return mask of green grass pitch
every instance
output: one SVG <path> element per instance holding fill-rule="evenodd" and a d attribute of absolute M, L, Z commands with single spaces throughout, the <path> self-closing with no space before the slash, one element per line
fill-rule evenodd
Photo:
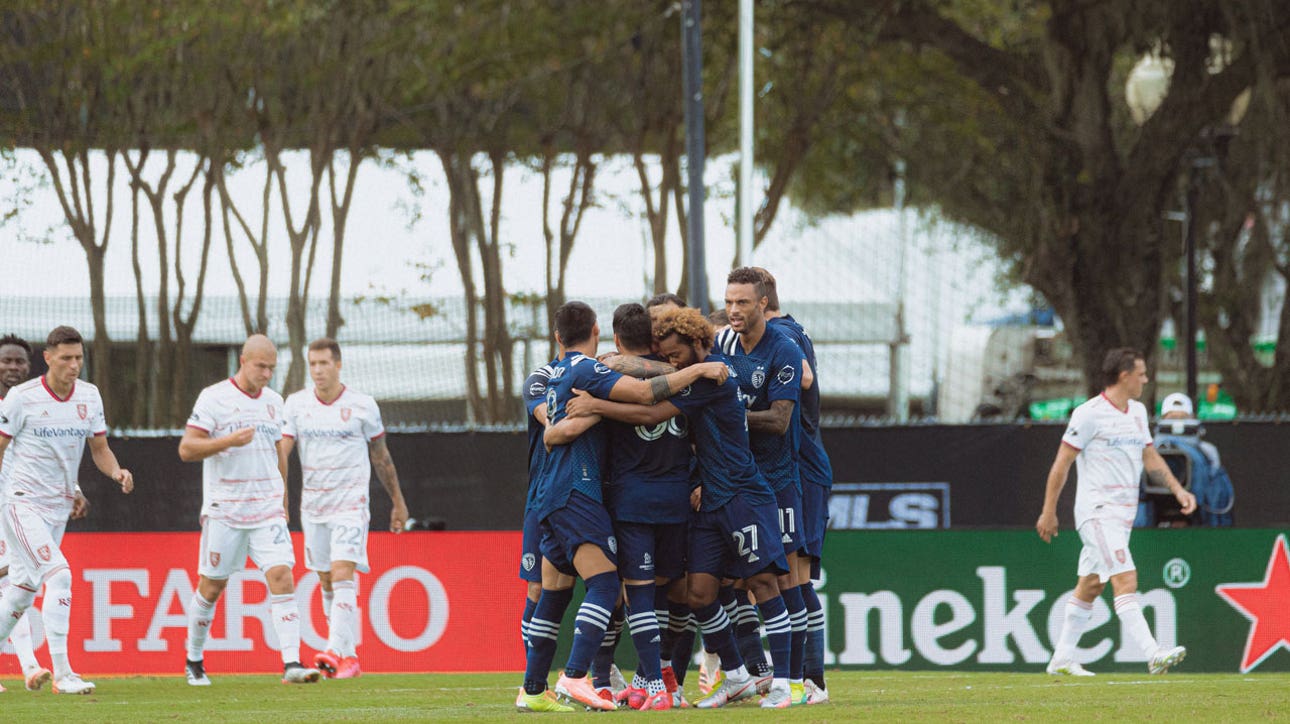
<path fill-rule="evenodd" d="M 1089 679 L 1055 678 L 1040 674 L 937 672 L 830 672 L 831 704 L 763 712 L 753 704 L 738 704 L 719 711 L 686 710 L 646 714 L 620 710 L 606 716 L 658 716 L 696 720 L 756 718 L 798 722 L 863 721 L 1101 720 L 1106 721 L 1257 721 L 1290 718 L 1290 673 L 1231 675 L 1173 673 L 1163 676 L 1108 674 Z M 533 719 L 512 709 L 520 674 L 365 675 L 359 679 L 300 686 L 282 685 L 276 676 L 219 676 L 216 672 L 210 689 L 191 688 L 182 677 L 97 677 L 98 691 L 90 696 L 55 696 L 47 690 L 35 693 L 24 691 L 21 681 L 9 678 L 0 681 L 9 691 L 0 695 L 0 716 L 4 721 L 111 722 L 218 722 L 443 721 Z M 561 718 L 601 716 L 580 712 L 543 718 Z M 695 674 L 686 687 L 697 696 Z"/>

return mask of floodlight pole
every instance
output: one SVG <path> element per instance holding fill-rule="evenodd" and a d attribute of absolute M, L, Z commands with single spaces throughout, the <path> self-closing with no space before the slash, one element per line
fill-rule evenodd
<path fill-rule="evenodd" d="M 704 243 L 704 172 L 705 162 L 704 107 L 702 85 L 702 51 L 700 18 L 701 14 L 700 0 L 682 0 L 682 42 L 684 113 L 689 206 L 687 221 L 687 260 L 690 272 L 687 294 L 689 303 L 706 315 L 710 311 Z"/>
<path fill-rule="evenodd" d="M 740 0 L 739 13 L 739 87 L 740 111 L 740 155 L 738 185 L 738 227 L 736 266 L 751 266 L 754 242 L 753 185 L 754 153 L 754 115 L 753 111 L 754 55 L 754 11 L 753 0 Z"/>

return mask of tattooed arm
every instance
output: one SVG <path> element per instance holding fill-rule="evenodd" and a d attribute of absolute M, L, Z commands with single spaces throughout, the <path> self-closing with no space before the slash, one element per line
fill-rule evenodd
<path fill-rule="evenodd" d="M 639 379 L 648 379 L 676 372 L 676 368 L 664 362 L 646 359 L 641 356 L 616 354 L 605 357 L 601 362 L 615 371 Z"/>

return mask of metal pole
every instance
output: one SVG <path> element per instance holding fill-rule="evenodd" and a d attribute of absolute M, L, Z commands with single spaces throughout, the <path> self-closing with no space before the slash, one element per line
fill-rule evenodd
<path fill-rule="evenodd" d="M 893 191 L 895 209 L 897 213 L 899 254 L 897 273 L 896 306 L 896 336 L 891 345 L 891 358 L 888 414 L 898 422 L 907 422 L 909 415 L 909 363 L 908 334 L 906 320 L 906 271 L 908 248 L 905 202 L 906 190 L 905 172 L 907 167 L 902 157 L 895 160 L 896 175 Z M 904 112 L 898 111 L 895 119 L 898 130 L 904 125 Z"/>
<path fill-rule="evenodd" d="M 688 237 L 687 258 L 690 269 L 688 291 L 689 302 L 706 315 L 709 311 L 704 238 L 704 170 L 705 162 L 704 107 L 702 85 L 702 52 L 700 19 L 701 15 L 700 0 L 683 0 L 682 34 L 684 110 L 689 207 L 687 222 Z"/>
<path fill-rule="evenodd" d="M 754 11 L 753 0 L 740 0 L 739 31 L 739 87 L 740 109 L 740 155 L 738 193 L 738 238 L 736 266 L 747 266 L 752 263 L 753 239 L 753 202 L 754 136 L 753 92 L 754 72 L 753 66 L 754 54 L 753 43 Z"/>
<path fill-rule="evenodd" d="M 1197 290 L 1196 245 L 1197 223 L 1196 216 L 1202 167 L 1194 163 L 1190 171 L 1186 199 L 1186 210 L 1187 220 L 1185 242 L 1186 276 L 1185 280 L 1186 300 L 1186 314 L 1184 336 L 1186 393 L 1198 410 L 1199 403 L 1197 396 Z"/>

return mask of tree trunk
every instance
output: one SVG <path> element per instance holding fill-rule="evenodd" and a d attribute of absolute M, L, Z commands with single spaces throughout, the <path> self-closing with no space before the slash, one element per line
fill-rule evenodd
<path fill-rule="evenodd" d="M 460 154 L 447 150 L 441 150 L 436 152 L 440 158 L 449 187 L 449 231 L 455 257 L 463 286 L 463 297 L 466 314 L 466 337 L 465 374 L 468 420 L 479 421 L 486 416 L 480 391 L 478 375 L 479 355 L 478 298 L 474 278 L 470 231 L 470 221 L 465 197 L 469 192 L 464 188 L 470 175 L 468 158 L 463 162 Z"/>

